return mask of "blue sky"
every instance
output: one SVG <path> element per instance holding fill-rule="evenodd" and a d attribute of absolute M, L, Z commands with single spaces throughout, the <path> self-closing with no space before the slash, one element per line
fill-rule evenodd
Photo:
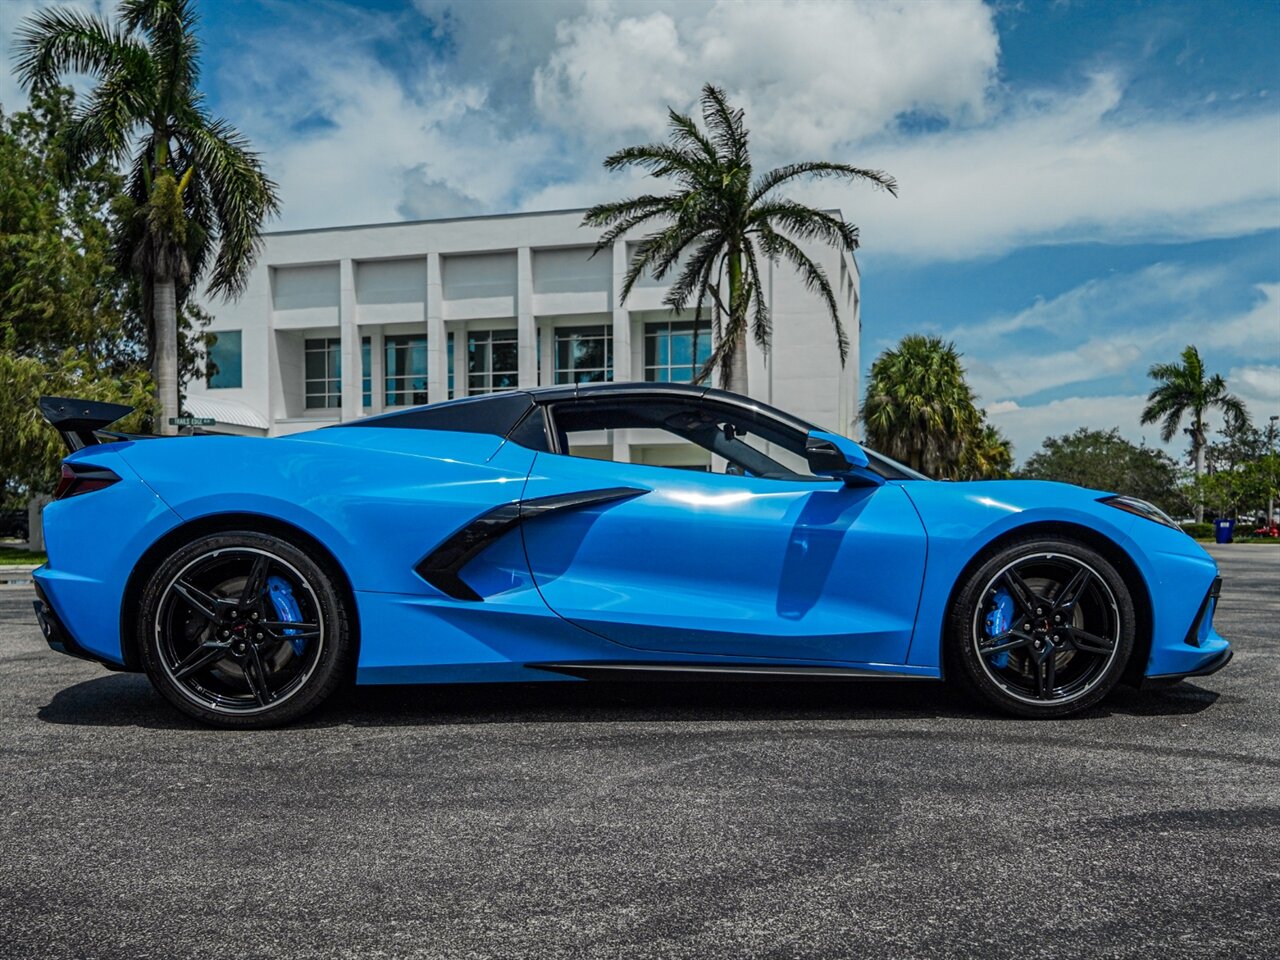
<path fill-rule="evenodd" d="M 688 110 L 702 82 L 719 82 L 747 109 L 759 166 L 824 157 L 883 168 L 899 178 L 899 199 L 822 183 L 795 190 L 798 199 L 839 208 L 863 230 L 863 367 L 906 332 L 934 332 L 956 340 L 984 405 L 1024 459 L 1047 436 L 1085 423 L 1156 443 L 1159 438 L 1138 423 L 1149 365 L 1194 342 L 1261 419 L 1280 412 L 1280 6 L 1274 2 L 919 1 L 902 3 L 553 0 L 503 3 L 426 0 L 203 0 L 204 88 L 211 105 L 254 139 L 284 194 L 283 228 L 584 205 L 636 189 L 641 182 L 603 173 L 598 161 L 618 145 L 661 136 L 666 105 Z M 6 46 L 21 15 L 50 0 L 0 0 L 0 33 Z M 9 110 L 23 102 L 5 66 L 0 72 L 0 100 Z"/>

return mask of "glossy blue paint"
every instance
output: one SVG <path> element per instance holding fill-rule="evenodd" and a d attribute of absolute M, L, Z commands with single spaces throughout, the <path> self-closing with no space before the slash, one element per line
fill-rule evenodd
<path fill-rule="evenodd" d="M 1183 642 L 1217 573 L 1215 561 L 1192 539 L 1184 533 L 1098 502 L 1105 494 L 1070 485 L 1039 481 L 987 481 L 963 483 L 914 482 L 903 485 L 929 533 L 929 557 L 924 588 L 908 663 L 938 667 L 945 619 L 952 589 L 969 562 L 997 538 L 1040 524 L 1073 524 L 1108 538 L 1135 563 L 1148 594 L 1153 616 L 1151 653 L 1144 673 L 1149 676 L 1191 671 L 1218 656 L 1228 644 L 1214 633 L 1199 649 Z"/>
<path fill-rule="evenodd" d="M 586 629 L 623 645 L 643 650 L 804 660 L 904 663 L 924 571 L 924 536 L 919 519 L 900 487 L 850 487 L 837 480 L 785 481 L 607 462 L 541 452 L 526 487 L 526 496 L 535 497 L 617 484 L 651 490 L 633 499 L 532 522 L 523 528 L 528 559 L 542 596 L 555 611 Z"/>
<path fill-rule="evenodd" d="M 302 530 L 331 554 L 353 587 L 360 630 L 359 683 L 567 678 L 525 666 L 559 662 L 831 664 L 920 677 L 939 676 L 942 630 L 951 590 L 969 562 L 993 540 L 1034 523 L 1075 523 L 1107 538 L 1132 559 L 1153 608 L 1154 638 L 1147 674 L 1189 673 L 1227 648 L 1206 619 L 1195 646 L 1185 639 L 1217 570 L 1211 558 L 1181 533 L 1098 502 L 1098 492 L 1038 482 L 944 483 L 890 480 L 876 487 L 823 479 L 772 479 L 600 461 L 531 450 L 495 435 L 373 425 L 324 429 L 284 438 L 201 437 L 114 443 L 86 448 L 67 459 L 112 468 L 122 480 L 106 489 L 54 503 L 44 512 L 50 562 L 36 574 L 58 615 L 81 646 L 109 662 L 123 662 L 121 601 L 129 575 L 154 543 L 186 524 L 232 514 L 273 518 Z M 512 527 L 470 560 L 459 575 L 482 600 L 461 600 L 432 587 L 414 569 L 425 556 L 489 511 L 518 502 L 619 487 L 642 491 L 633 497 L 543 513 Z M 855 443 L 835 436 L 854 464 Z"/>

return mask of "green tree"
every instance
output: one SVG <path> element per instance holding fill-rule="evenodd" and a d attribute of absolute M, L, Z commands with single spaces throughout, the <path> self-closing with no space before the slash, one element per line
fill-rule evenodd
<path fill-rule="evenodd" d="M 743 110 L 731 108 L 723 90 L 710 84 L 703 86 L 701 102 L 704 130 L 689 116 L 670 109 L 668 141 L 628 147 L 611 154 L 603 164 L 610 171 L 636 166 L 656 178 L 674 181 L 675 191 L 664 195 L 648 194 L 592 207 L 584 216 L 583 225 L 604 229 L 595 249 L 598 253 L 634 229 L 650 223 L 661 226 L 638 242 L 623 281 L 621 299 L 624 303 L 638 279 L 647 272 L 657 280 L 676 274 L 665 301 L 674 312 L 694 304 L 695 331 L 709 302 L 716 346 L 696 378 L 700 383 L 719 368 L 723 387 L 739 393 L 747 393 L 746 339 L 749 333 L 764 351 L 772 344 L 772 323 L 761 273 L 761 261 L 785 262 L 795 269 L 808 289 L 822 299 L 831 317 L 842 364 L 848 355 L 848 338 L 841 321 L 836 294 L 824 269 L 804 252 L 798 242 L 815 240 L 851 254 L 859 245 L 858 227 L 826 213 L 777 195 L 778 188 L 803 177 L 867 182 L 896 195 L 896 181 L 882 172 L 834 162 L 811 161 L 789 164 L 754 177 Z"/>
<path fill-rule="evenodd" d="M 948 479 L 974 479 L 1006 476 L 1012 465 L 1012 447 L 985 418 L 966 379 L 961 357 L 954 344 L 933 336 L 908 335 L 897 346 L 882 353 L 872 364 L 861 415 L 869 445 L 928 475 Z"/>
<path fill-rule="evenodd" d="M 979 411 L 979 425 L 966 444 L 958 479 L 970 480 L 985 479 L 1005 479 L 1011 475 L 1014 463 L 1012 444 L 995 426 L 987 421 L 985 412 Z"/>
<path fill-rule="evenodd" d="M 125 426 L 135 430 L 152 409 L 151 384 L 143 363 L 145 348 L 128 282 L 114 270 L 111 232 L 116 219 L 112 211 L 123 180 L 109 164 L 98 162 L 81 168 L 71 177 L 60 177 L 55 134 L 72 109 L 69 89 L 37 91 L 30 109 L 9 116 L 0 112 L 0 503 L 19 506 L 30 492 L 51 490 L 63 452 L 58 435 L 44 423 L 35 406 L 39 395 L 61 393 L 133 405 L 141 411 Z"/>
<path fill-rule="evenodd" d="M 73 177 L 61 178 L 55 140 L 72 109 L 72 93 L 65 88 L 37 92 L 29 109 L 9 116 L 0 111 L 0 348 L 22 356 L 51 360 L 69 346 L 76 345 L 97 368 L 117 372 L 130 366 L 143 346 L 132 339 L 128 311 L 129 287 L 113 268 L 111 232 L 117 221 L 112 208 L 123 187 L 123 179 L 110 165 L 100 162 L 81 167 Z"/>
<path fill-rule="evenodd" d="M 1161 423 L 1161 440 L 1170 442 L 1186 417 L 1190 417 L 1191 425 L 1187 428 L 1195 477 L 1200 478 L 1204 472 L 1207 440 L 1205 415 L 1213 409 L 1221 410 L 1229 424 L 1238 426 L 1248 423 L 1248 415 L 1243 403 L 1228 391 L 1225 381 L 1220 374 L 1209 375 L 1196 347 L 1189 344 L 1181 354 L 1181 362 L 1156 364 L 1149 369 L 1148 376 L 1157 382 L 1149 394 L 1141 418 L 1142 424 Z M 1203 504 L 1196 504 L 1196 520 L 1203 520 Z"/>
<path fill-rule="evenodd" d="M 242 290 L 260 246 L 259 232 L 264 219 L 278 211 L 275 185 L 263 172 L 258 158 L 241 133 L 206 111 L 199 88 L 199 43 L 195 32 L 197 18 L 192 0 L 121 0 L 116 25 L 103 18 L 56 6 L 37 12 L 18 29 L 18 76 L 33 91 L 53 84 L 66 72 L 94 73 L 99 80 L 91 96 L 62 129 L 60 145 L 64 174 L 95 160 L 128 164 L 127 193 L 130 203 L 116 232 L 116 262 L 137 281 L 148 326 L 151 366 L 161 407 L 160 432 L 173 432 L 167 419 L 179 413 L 178 315 L 194 283 L 204 277 L 211 295 L 235 296 Z"/>
<path fill-rule="evenodd" d="M 26 357 L 0 349 L 0 503 L 18 506 L 30 491 L 52 491 L 57 478 L 59 462 L 66 453 L 59 435 L 44 422 L 35 405 L 40 395 L 65 395 L 131 405 L 137 411 L 119 425 L 119 430 L 136 431 L 151 412 L 153 401 L 149 376 L 141 367 L 121 377 L 104 376 L 89 356 L 74 349 L 67 349 L 60 355 L 47 358 Z"/>
<path fill-rule="evenodd" d="M 1170 457 L 1161 451 L 1133 444 L 1121 437 L 1117 428 L 1105 431 L 1081 427 L 1071 434 L 1045 438 L 1040 450 L 1028 457 L 1019 474 L 1022 478 L 1060 481 L 1092 489 L 1135 496 L 1153 503 L 1170 513 L 1181 513 L 1187 509 L 1187 501 L 1178 488 L 1178 466 Z"/>

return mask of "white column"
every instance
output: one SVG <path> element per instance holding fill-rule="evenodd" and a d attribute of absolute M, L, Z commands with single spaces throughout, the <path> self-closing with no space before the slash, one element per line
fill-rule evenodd
<path fill-rule="evenodd" d="M 369 410 L 369 414 L 378 414 L 383 412 L 385 396 L 385 355 L 383 327 L 378 326 L 367 329 L 370 337 L 370 364 L 371 404 Z"/>
<path fill-rule="evenodd" d="M 540 372 L 542 385 L 555 385 L 555 348 L 553 327 L 549 324 L 536 332 L 541 343 L 541 357 Z"/>
<path fill-rule="evenodd" d="M 433 403 L 448 399 L 448 363 L 446 327 L 443 316 L 442 258 L 439 253 L 428 253 L 427 292 L 425 310 L 425 323 L 428 342 L 428 400 Z"/>
<path fill-rule="evenodd" d="M 631 336 L 631 320 L 629 312 L 621 301 L 621 294 L 627 268 L 627 244 L 622 238 L 614 242 L 612 253 L 613 259 L 613 271 L 610 301 L 612 316 L 613 350 L 613 380 L 618 383 L 633 380 Z M 630 430 L 615 430 L 612 437 L 612 457 L 616 462 L 631 462 Z"/>
<path fill-rule="evenodd" d="M 620 296 L 627 268 L 627 246 L 624 239 L 614 241 L 613 250 L 613 275 L 610 296 L 610 305 L 612 310 L 613 352 L 613 381 L 629 381 L 633 379 L 631 341 L 631 325 L 629 313 L 621 301 Z"/>
<path fill-rule="evenodd" d="M 518 342 L 518 386 L 523 389 L 536 387 L 539 380 L 537 362 L 537 328 L 533 308 L 532 252 L 530 247 L 520 247 L 517 251 L 517 279 L 516 302 Z"/>
<path fill-rule="evenodd" d="M 283 378 L 274 321 L 274 268 L 267 266 L 264 271 L 266 279 L 267 293 L 265 300 L 265 353 L 266 357 L 265 410 L 268 425 L 268 437 L 277 435 L 276 425 L 278 420 L 289 416 L 289 403 L 284 391 Z M 246 330 L 242 336 L 247 340 L 250 332 Z M 299 398 L 294 401 L 300 406 L 304 401 Z"/>
<path fill-rule="evenodd" d="M 339 315 L 340 333 L 341 393 L 341 421 L 356 420 L 362 414 L 361 393 L 361 381 L 362 377 L 360 339 L 356 315 L 354 263 L 351 259 L 343 259 L 340 263 L 340 310 Z"/>

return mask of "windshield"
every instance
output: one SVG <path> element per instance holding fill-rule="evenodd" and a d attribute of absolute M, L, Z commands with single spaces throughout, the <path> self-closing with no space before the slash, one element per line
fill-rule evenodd
<path fill-rule="evenodd" d="M 876 473 L 886 479 L 899 480 L 930 480 L 931 478 L 864 446 L 862 447 L 868 458 L 870 468 Z"/>

